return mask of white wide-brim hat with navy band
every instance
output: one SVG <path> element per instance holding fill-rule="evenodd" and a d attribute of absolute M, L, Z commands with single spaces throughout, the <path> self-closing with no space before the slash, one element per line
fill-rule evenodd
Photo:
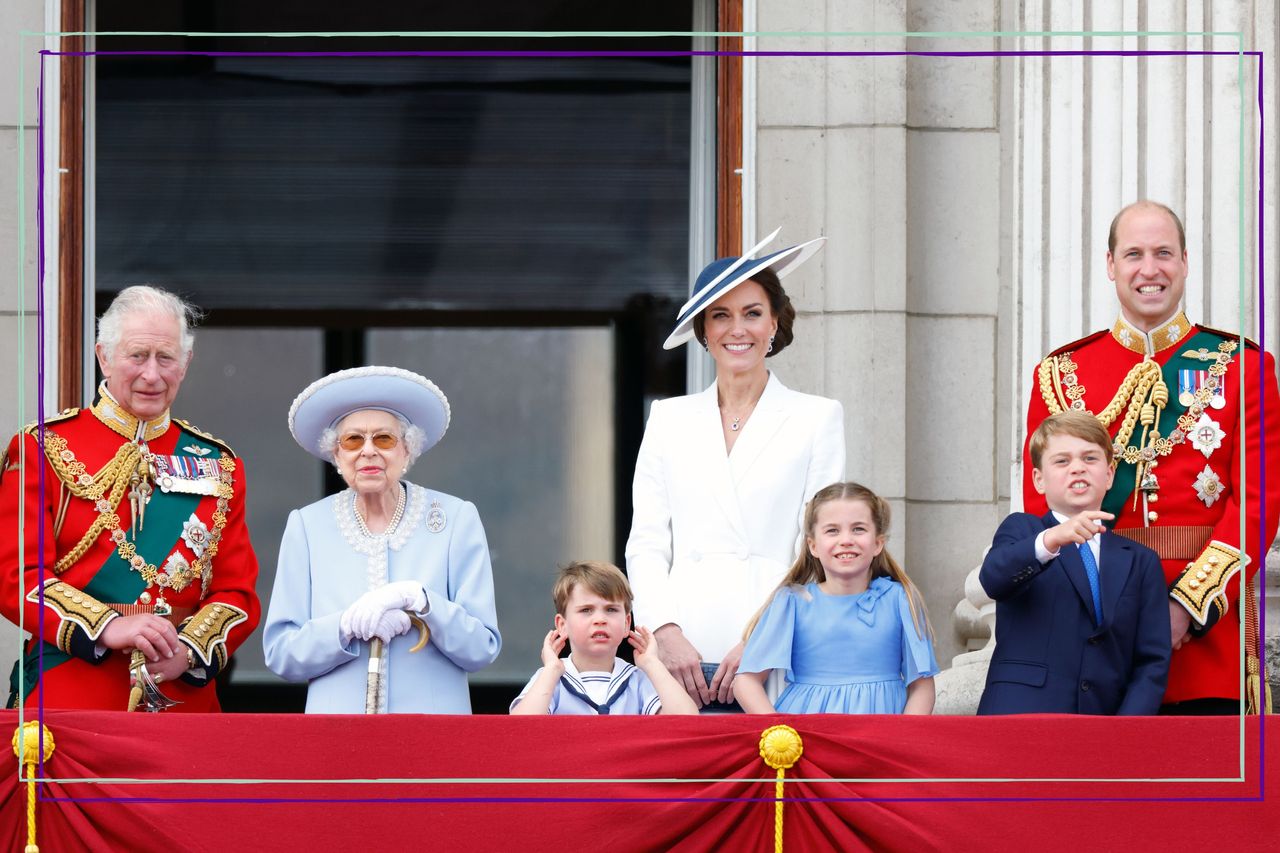
<path fill-rule="evenodd" d="M 757 258 L 753 256 L 774 240 L 781 231 L 779 227 L 742 256 L 720 258 L 707 265 L 699 275 L 694 285 L 693 294 L 678 312 L 676 326 L 663 345 L 664 349 L 673 349 L 689 341 L 693 336 L 693 321 L 696 316 L 735 287 L 765 268 L 771 268 L 780 280 L 797 268 L 821 248 L 826 239 L 822 237 Z"/>
<path fill-rule="evenodd" d="M 435 445 L 443 436 L 449 425 L 451 413 L 447 398 L 432 381 L 416 373 L 396 367 L 368 366 L 338 371 L 313 382 L 296 397 L 289 410 L 288 419 L 290 432 L 301 447 L 319 458 L 330 461 L 329 456 L 318 445 L 321 435 L 348 415 L 358 411 L 379 410 L 398 415 L 425 432 L 423 452 Z"/>

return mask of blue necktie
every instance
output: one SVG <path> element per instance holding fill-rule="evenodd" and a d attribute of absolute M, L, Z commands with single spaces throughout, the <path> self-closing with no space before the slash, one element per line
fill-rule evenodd
<path fill-rule="evenodd" d="M 1081 558 L 1084 564 L 1093 600 L 1095 619 L 1095 625 L 1100 626 L 1102 619 L 1102 612 L 1099 570 L 1091 547 L 1087 541 L 1078 545 Z"/>

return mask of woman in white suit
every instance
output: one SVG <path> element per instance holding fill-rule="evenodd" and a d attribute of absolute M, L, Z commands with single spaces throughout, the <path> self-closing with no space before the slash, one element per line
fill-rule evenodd
<path fill-rule="evenodd" d="M 844 478 L 845 450 L 842 407 L 838 401 L 789 390 L 765 365 L 765 359 L 782 351 L 792 341 L 795 312 L 779 281 L 820 248 L 824 237 L 759 258 L 752 257 L 777 236 L 777 230 L 744 256 L 718 259 L 703 270 L 664 347 L 671 349 L 695 337 L 715 359 L 718 379 L 703 392 L 653 403 L 638 457 L 633 486 L 634 519 L 626 550 L 627 571 L 634 589 L 636 622 L 654 627 L 663 662 L 700 706 L 734 706 L 732 683 L 741 656 L 743 629 L 784 575 L 797 554 L 804 505 L 818 489 Z"/>

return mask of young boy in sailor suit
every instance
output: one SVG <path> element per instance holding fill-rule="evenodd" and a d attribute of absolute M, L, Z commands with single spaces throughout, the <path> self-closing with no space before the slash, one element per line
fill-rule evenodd
<path fill-rule="evenodd" d="M 1094 417 L 1084 412 L 1069 411 L 1050 416 L 1034 431 L 1029 444 L 1035 485 L 1052 511 L 1043 516 L 1014 512 L 1001 524 L 979 573 L 980 584 L 996 604 L 996 644 L 978 714 L 1051 713 L 1155 715 L 1165 692 L 1171 652 L 1165 581 L 1158 556 L 1152 549 L 1119 535 L 1104 532 L 1104 523 L 1115 517 L 1099 507 L 1113 480 L 1111 437 Z"/>
<path fill-rule="evenodd" d="M 556 610 L 555 627 L 544 638 L 541 654 L 543 664 L 511 705 L 510 714 L 698 714 L 695 703 L 661 663 L 651 631 L 643 626 L 631 631 L 632 593 L 627 579 L 617 567 L 607 563 L 582 561 L 562 568 L 552 592 Z M 633 646 L 635 665 L 628 664 L 615 655 L 624 638 Z M 572 652 L 566 659 L 559 657 L 567 642 Z"/>

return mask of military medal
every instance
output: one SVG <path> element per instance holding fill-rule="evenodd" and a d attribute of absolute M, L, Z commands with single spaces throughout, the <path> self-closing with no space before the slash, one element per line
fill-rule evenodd
<path fill-rule="evenodd" d="M 433 533 L 439 533 L 445 528 L 447 521 L 445 513 L 438 500 L 433 500 L 428 513 L 426 525 L 429 530 Z"/>
<path fill-rule="evenodd" d="M 219 460 L 185 456 L 169 456 L 152 454 L 150 460 L 156 481 L 164 493 L 179 493 L 209 496 L 217 494 L 220 475 Z"/>
<path fill-rule="evenodd" d="M 1221 496 L 1223 485 L 1218 475 L 1212 470 L 1210 466 L 1206 465 L 1203 471 L 1198 474 L 1194 484 L 1197 496 L 1208 508 Z"/>
<path fill-rule="evenodd" d="M 181 448 L 185 451 L 201 457 L 207 456 L 208 454 L 212 452 L 211 448 L 199 446 L 193 443 Z"/>
<path fill-rule="evenodd" d="M 1180 369 L 1178 373 L 1179 391 L 1178 399 L 1180 404 L 1185 407 L 1189 407 L 1194 403 L 1195 393 L 1203 383 L 1206 372 L 1189 369 Z"/>
<path fill-rule="evenodd" d="M 1221 447 L 1226 434 L 1215 420 L 1212 420 L 1207 413 L 1202 415 L 1189 433 L 1189 437 L 1194 448 L 1199 451 L 1207 458 L 1216 450 Z"/>
<path fill-rule="evenodd" d="M 197 558 L 203 555 L 209 540 L 209 530 L 202 520 L 192 513 L 189 519 L 183 522 L 182 540 Z"/>

